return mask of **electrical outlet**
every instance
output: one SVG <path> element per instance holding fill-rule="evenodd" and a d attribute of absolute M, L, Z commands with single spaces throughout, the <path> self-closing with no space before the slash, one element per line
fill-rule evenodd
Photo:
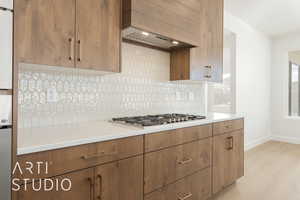
<path fill-rule="evenodd" d="M 47 89 L 47 102 L 50 103 L 54 103 L 58 101 L 58 94 L 55 88 L 51 88 Z"/>
<path fill-rule="evenodd" d="M 188 94 L 189 100 L 193 101 L 194 99 L 194 93 L 193 92 L 189 92 Z"/>

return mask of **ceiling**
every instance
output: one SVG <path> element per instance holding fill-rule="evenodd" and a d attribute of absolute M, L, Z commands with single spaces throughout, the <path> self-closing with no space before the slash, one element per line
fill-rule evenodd
<path fill-rule="evenodd" d="M 300 31 L 300 0 L 225 0 L 225 10 L 235 16 L 238 17 L 247 23 L 266 34 L 272 37 L 279 37 L 286 34 Z"/>

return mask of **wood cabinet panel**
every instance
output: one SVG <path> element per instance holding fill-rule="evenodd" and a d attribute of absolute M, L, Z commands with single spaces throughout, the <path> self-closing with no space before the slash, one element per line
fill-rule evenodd
<path fill-rule="evenodd" d="M 229 185 L 244 175 L 244 137 L 243 130 L 242 130 L 214 137 L 213 140 L 213 193 L 215 194 L 222 190 Z"/>
<path fill-rule="evenodd" d="M 177 145 L 182 144 L 201 139 L 206 138 L 212 136 L 212 125 L 205 125 L 203 126 L 198 126 L 179 129 L 151 134 L 145 135 L 145 152 L 149 152 Z"/>
<path fill-rule="evenodd" d="M 194 27 L 199 30 L 199 34 L 196 35 L 199 39 L 200 43 L 197 47 L 189 49 L 181 49 L 171 52 L 171 73 L 170 80 L 182 80 L 201 81 L 218 82 L 222 82 L 223 78 L 223 30 L 224 0 L 199 0 L 200 5 L 200 9 L 199 13 L 201 17 L 199 23 Z"/>
<path fill-rule="evenodd" d="M 165 187 L 156 191 L 145 196 L 144 200 L 173 200 L 177 199 L 200 200 L 204 200 L 208 199 L 211 195 L 211 168 L 207 168 L 205 169 L 185 178 L 180 180 L 179 181 Z"/>
<path fill-rule="evenodd" d="M 47 182 L 41 181 L 41 189 L 35 192 L 31 183 L 26 185 L 26 190 L 24 186 L 22 186 L 20 191 L 16 192 L 16 200 L 64 200 L 68 199 L 77 200 L 93 200 L 93 191 L 94 173 L 94 169 L 86 169 L 88 170 L 83 170 L 68 174 L 55 178 L 51 179 L 54 183 L 54 188 L 50 191 L 45 191 L 44 188 L 45 184 L 48 189 L 51 188 L 51 183 Z M 62 181 L 64 179 L 69 179 L 71 182 L 71 190 L 68 189 L 69 185 Z M 35 190 L 40 188 L 39 182 L 34 182 L 36 183 Z M 60 183 L 64 183 L 64 190 L 62 189 Z M 56 185 L 59 185 L 58 190 L 56 190 Z M 59 184 L 55 184 L 57 179 Z M 68 191 L 63 191 L 66 190 Z"/>
<path fill-rule="evenodd" d="M 191 143 L 170 148 L 155 152 L 145 154 L 145 165 L 144 180 L 145 178 L 144 192 L 147 193 L 171 183 L 177 180 L 193 173 L 199 170 L 211 166 L 211 160 L 212 138 L 207 139 L 201 140 Z"/>
<path fill-rule="evenodd" d="M 232 120 L 226 121 L 215 123 L 213 125 L 213 135 L 219 135 L 223 134 L 237 130 L 243 129 L 244 127 L 244 121 L 243 119 L 239 119 L 237 120 Z"/>
<path fill-rule="evenodd" d="M 201 5 L 199 0 L 158 0 L 154 1 L 142 0 L 123 0 L 124 7 L 123 12 L 123 16 L 124 20 L 123 25 L 123 29 L 130 25 L 139 29 L 147 31 L 152 32 L 183 42 L 196 46 L 201 45 L 199 36 L 200 32 L 199 26 L 200 22 L 200 9 Z"/>
<path fill-rule="evenodd" d="M 138 156 L 140 157 L 136 157 L 123 160 L 100 166 L 95 169 L 95 199 L 116 200 L 143 200 L 143 156 Z"/>
<path fill-rule="evenodd" d="M 222 82 L 223 78 L 223 30 L 224 0 L 201 0 L 201 12 L 200 10 L 201 18 L 201 22 L 199 27 L 201 27 L 200 38 L 201 44 L 199 47 L 191 49 L 191 62 L 190 60 L 191 68 L 191 80 L 202 80 L 214 82 Z"/>
<path fill-rule="evenodd" d="M 139 154 L 143 154 L 143 136 L 137 136 L 135 137 L 131 137 L 109 141 L 77 146 L 61 149 L 30 154 L 18 156 L 18 161 L 23 169 L 27 166 L 26 162 L 31 162 L 35 164 L 39 162 L 49 163 L 48 172 L 46 175 L 45 165 L 43 163 L 42 168 L 40 174 L 37 167 L 32 168 L 33 174 L 28 171 L 27 170 L 23 170 L 23 174 L 17 173 L 15 177 L 24 178 L 39 178 L 50 177 L 81 169 L 125 158 L 132 157 Z"/>
<path fill-rule="evenodd" d="M 135 156 L 138 155 L 143 154 L 144 147 L 143 136 L 133 136 L 135 137 L 131 137 L 114 140 L 105 142 L 95 143 L 96 149 L 96 154 L 87 155 L 83 155 L 88 159 L 85 160 L 89 161 L 93 161 L 97 163 L 95 164 L 100 164 L 113 161 L 122 159 Z"/>
<path fill-rule="evenodd" d="M 77 39 L 76 43 L 77 49 L 77 55 L 76 66 L 79 68 L 93 69 L 95 70 L 115 72 L 120 72 L 121 31 L 121 0 L 76 0 L 76 13 Z"/>
<path fill-rule="evenodd" d="M 74 48 L 75 32 L 75 0 L 18 0 L 14 2 L 15 11 L 14 9 L 15 16 L 14 23 L 14 32 L 15 44 L 17 44 L 17 48 L 15 48 L 15 54 L 18 62 L 59 66 L 74 67 L 75 62 L 72 53 Z"/>

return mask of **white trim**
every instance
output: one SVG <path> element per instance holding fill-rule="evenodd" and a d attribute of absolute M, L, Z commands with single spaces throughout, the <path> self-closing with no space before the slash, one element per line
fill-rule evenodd
<path fill-rule="evenodd" d="M 247 151 L 257 146 L 265 143 L 271 140 L 272 137 L 271 136 L 267 136 L 265 137 L 259 138 L 247 143 L 248 144 L 245 144 L 244 150 Z"/>
<path fill-rule="evenodd" d="M 284 142 L 294 144 L 300 144 L 300 138 L 298 137 L 289 137 L 277 135 L 272 135 L 271 138 L 271 140 L 282 142 Z"/>

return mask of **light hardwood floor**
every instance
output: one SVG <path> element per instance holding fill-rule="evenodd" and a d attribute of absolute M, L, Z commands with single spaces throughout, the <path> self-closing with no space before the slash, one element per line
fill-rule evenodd
<path fill-rule="evenodd" d="M 270 141 L 251 150 L 245 153 L 245 176 L 229 187 L 224 191 L 212 199 L 214 200 L 300 200 L 300 145 L 291 144 L 279 142 Z"/>

